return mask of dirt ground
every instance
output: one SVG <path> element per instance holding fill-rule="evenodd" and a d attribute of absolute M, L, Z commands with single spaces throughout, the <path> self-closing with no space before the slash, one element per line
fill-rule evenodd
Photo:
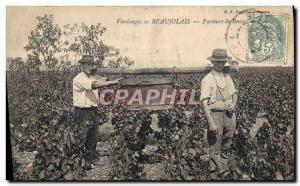
<path fill-rule="evenodd" d="M 98 142 L 97 147 L 97 149 L 100 154 L 98 161 L 95 164 L 91 170 L 87 171 L 87 175 L 81 179 L 84 180 L 107 180 L 111 179 L 109 174 L 111 170 L 112 166 L 111 166 L 108 152 L 108 148 L 110 148 L 110 147 L 107 142 Z M 143 170 L 146 176 L 146 180 L 159 180 L 163 179 L 164 171 L 164 167 L 159 163 L 155 164 L 144 164 L 144 170 Z"/>
<path fill-rule="evenodd" d="M 85 181 L 92 180 L 110 180 L 110 174 L 112 167 L 110 163 L 110 156 L 108 152 L 110 147 L 108 142 L 98 142 L 97 147 L 97 149 L 100 155 L 98 161 L 93 165 L 91 170 L 88 170 L 85 177 L 80 178 L 80 180 L 87 180 Z M 14 156 L 16 160 L 20 165 L 20 171 L 28 172 L 29 176 L 32 170 L 32 165 L 34 161 L 35 155 L 38 153 L 35 151 L 33 152 L 20 152 L 16 155 Z M 146 180 L 159 180 L 164 179 L 164 167 L 159 163 L 155 164 L 144 164 L 144 170 L 143 170 L 146 176 Z"/>
<path fill-rule="evenodd" d="M 97 150 L 100 155 L 98 160 L 92 168 L 91 170 L 88 170 L 86 176 L 79 180 L 109 180 L 110 178 L 109 174 L 110 174 L 112 167 L 110 163 L 110 155 L 109 150 L 111 147 L 108 141 L 110 137 L 110 135 L 114 130 L 111 124 L 110 119 L 108 122 L 100 126 L 98 132 L 99 137 L 99 141 L 97 144 Z M 32 152 L 27 152 L 18 152 L 14 157 L 20 165 L 20 171 L 24 171 L 30 174 L 32 170 L 32 166 L 34 161 L 35 156 L 37 153 L 36 151 Z M 144 164 L 144 172 L 146 176 L 146 180 L 158 180 L 163 179 L 164 167 L 159 163 L 155 164 Z M 158 130 L 156 121 L 154 118 L 153 127 L 154 129 Z M 147 145 L 145 149 L 152 149 L 151 145 Z"/>

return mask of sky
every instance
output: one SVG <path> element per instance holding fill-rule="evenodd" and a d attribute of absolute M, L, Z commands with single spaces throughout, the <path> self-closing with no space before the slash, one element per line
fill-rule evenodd
<path fill-rule="evenodd" d="M 40 7 L 20 6 L 18 7 L 7 7 L 6 12 L 6 49 L 7 57 L 26 57 L 26 53 L 24 49 L 30 31 L 33 30 L 37 22 L 36 17 L 46 14 L 54 15 L 55 23 L 62 27 L 63 25 L 77 23 L 96 24 L 100 22 L 107 30 L 103 36 L 104 43 L 120 49 L 121 54 L 128 57 L 134 61 L 136 68 L 161 67 L 200 67 L 205 66 L 210 63 L 207 59 L 211 54 L 214 48 L 222 48 L 227 49 L 228 55 L 232 56 L 234 60 L 239 60 L 232 55 L 226 42 L 225 37 L 228 25 L 224 23 L 220 24 L 218 21 L 232 18 L 237 7 L 171 7 L 99 7 Z M 161 20 L 168 19 L 189 20 L 189 24 L 151 24 L 153 19 Z M 289 38 L 287 45 L 288 47 L 287 56 L 285 62 L 288 66 L 293 66 L 293 38 Z M 273 7 L 274 11 L 279 11 L 279 13 L 290 13 L 290 8 L 280 9 Z M 262 63 L 254 63 L 253 66 L 258 66 L 279 65 L 276 63 L 266 64 Z M 226 10 L 233 10 L 233 13 L 224 13 Z M 150 24 L 138 24 L 148 20 Z M 247 53 L 241 49 L 243 56 Z M 240 62 L 241 65 L 250 65 L 245 63 Z"/>

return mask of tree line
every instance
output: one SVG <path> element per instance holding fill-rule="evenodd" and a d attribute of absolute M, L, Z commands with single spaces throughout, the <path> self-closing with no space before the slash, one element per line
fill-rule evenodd
<path fill-rule="evenodd" d="M 113 68 L 124 67 L 129 67 L 134 65 L 134 61 L 125 56 L 121 55 L 120 50 L 103 42 L 102 36 L 107 29 L 100 23 L 89 25 L 82 23 L 66 24 L 61 27 L 55 23 L 54 15 L 36 16 L 37 22 L 34 29 L 29 32 L 27 44 L 23 47 L 27 55 L 25 59 L 18 57 L 7 57 L 7 62 L 6 60 L 8 70 L 15 70 L 27 68 L 33 70 L 60 70 L 69 69 L 77 65 L 77 62 L 82 55 L 86 54 L 93 55 L 97 61 L 98 67 L 109 67 Z"/>

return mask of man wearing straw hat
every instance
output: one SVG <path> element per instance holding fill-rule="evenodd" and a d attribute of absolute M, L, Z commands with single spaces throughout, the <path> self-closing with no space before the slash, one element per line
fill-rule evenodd
<path fill-rule="evenodd" d="M 73 80 L 73 105 L 75 108 L 75 113 L 74 118 L 75 122 L 81 124 L 85 124 L 85 122 L 89 122 L 91 125 L 88 130 L 86 144 L 85 146 L 87 151 L 86 158 L 87 162 L 93 163 L 98 157 L 96 151 L 97 138 L 98 130 L 98 124 L 99 120 L 97 116 L 99 111 L 97 110 L 98 104 L 98 93 L 97 88 L 113 85 L 120 83 L 121 79 L 117 79 L 112 81 L 106 81 L 106 78 L 102 77 L 104 79 L 101 81 L 97 80 L 94 75 L 95 71 L 97 70 L 96 65 L 97 64 L 93 56 L 87 55 L 83 55 L 82 59 L 79 60 L 81 71 Z"/>
<path fill-rule="evenodd" d="M 231 147 L 233 135 L 235 131 L 236 127 L 236 120 L 235 109 L 237 102 L 238 97 L 237 92 L 232 79 L 229 74 L 223 72 L 225 64 L 232 58 L 227 55 L 227 51 L 223 49 L 213 49 L 212 56 L 208 57 L 208 61 L 209 59 L 213 65 L 211 72 L 206 75 L 202 80 L 201 85 L 201 93 L 200 100 L 202 104 L 204 112 L 208 122 L 208 130 L 207 137 L 209 145 L 209 154 L 210 158 L 209 162 L 210 170 L 210 179 L 217 179 L 221 178 L 225 176 L 229 173 L 228 160 L 231 155 Z"/>

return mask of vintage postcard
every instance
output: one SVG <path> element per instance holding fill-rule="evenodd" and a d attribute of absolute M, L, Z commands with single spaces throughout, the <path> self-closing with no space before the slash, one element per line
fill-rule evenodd
<path fill-rule="evenodd" d="M 294 8 L 289 6 L 140 6 L 9 6 L 6 9 L 6 76 L 8 120 L 7 143 L 10 147 L 7 163 L 7 179 L 14 181 L 223 181 L 296 181 L 295 130 L 295 111 L 296 107 L 294 53 Z"/>

